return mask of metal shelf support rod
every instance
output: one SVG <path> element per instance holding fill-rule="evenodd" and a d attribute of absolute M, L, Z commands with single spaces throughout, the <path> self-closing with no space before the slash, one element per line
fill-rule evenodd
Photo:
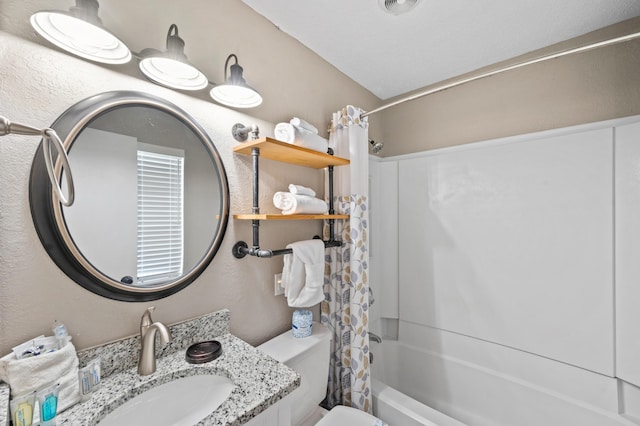
<path fill-rule="evenodd" d="M 259 201 L 259 163 L 260 149 L 255 147 L 251 150 L 252 156 L 253 178 L 253 197 L 252 214 L 260 214 Z M 259 232 L 260 220 L 252 220 L 253 244 L 253 250 L 259 250 L 260 243 L 259 242 Z"/>

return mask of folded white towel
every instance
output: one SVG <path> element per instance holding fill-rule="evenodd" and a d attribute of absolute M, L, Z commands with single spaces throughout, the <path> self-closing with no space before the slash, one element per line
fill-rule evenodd
<path fill-rule="evenodd" d="M 275 127 L 274 131 L 275 139 L 321 152 L 326 153 L 328 148 L 328 141 L 320 136 L 310 131 L 300 127 L 295 126 L 289 123 L 278 123 Z"/>
<path fill-rule="evenodd" d="M 290 120 L 290 124 L 294 125 L 294 126 L 302 128 L 316 134 L 318 134 L 318 130 L 317 128 L 301 118 L 295 117 Z"/>
<path fill-rule="evenodd" d="M 78 359 L 74 345 L 69 341 L 63 348 L 56 351 L 18 360 L 13 353 L 0 358 L 0 379 L 8 383 L 14 396 L 41 389 L 49 385 L 60 383 L 58 399 L 58 413 L 80 401 L 80 394 L 78 380 Z"/>
<path fill-rule="evenodd" d="M 294 307 L 309 307 L 317 304 L 324 300 L 323 284 L 324 282 L 324 255 L 325 247 L 323 241 L 317 239 L 292 243 L 285 247 L 292 249 L 293 253 L 285 255 L 283 259 L 284 265 L 282 273 L 282 284 L 289 306 Z"/>
<path fill-rule="evenodd" d="M 326 214 L 328 211 L 328 207 L 326 202 L 317 198 L 306 195 L 293 194 L 289 192 L 276 192 L 273 197 L 273 202 L 276 208 L 280 209 L 284 215 L 299 214 Z"/>
<path fill-rule="evenodd" d="M 288 188 L 290 193 L 294 194 L 303 195 L 307 195 L 312 197 L 316 197 L 316 193 L 313 189 L 300 185 L 290 184 Z"/>

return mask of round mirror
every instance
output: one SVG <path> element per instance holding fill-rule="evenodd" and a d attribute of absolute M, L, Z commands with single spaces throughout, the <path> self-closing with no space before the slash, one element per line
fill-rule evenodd
<path fill-rule="evenodd" d="M 225 171 L 217 150 L 203 129 L 187 113 L 165 100 L 140 92 L 108 92 L 81 101 L 62 114 L 52 126 L 64 142 L 75 185 L 75 203 L 69 207 L 63 206 L 54 195 L 47 175 L 42 144 L 34 157 L 30 181 L 30 200 L 32 216 L 40 239 L 52 259 L 70 278 L 89 290 L 106 297 L 126 301 L 148 301 L 168 296 L 190 284 L 209 264 L 219 248 L 228 222 L 229 196 Z M 55 174 L 65 181 L 60 161 L 56 161 Z"/>

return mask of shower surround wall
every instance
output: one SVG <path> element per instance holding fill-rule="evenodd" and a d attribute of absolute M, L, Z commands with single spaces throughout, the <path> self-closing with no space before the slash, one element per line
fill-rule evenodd
<path fill-rule="evenodd" d="M 594 425 L 640 424 L 640 340 L 637 333 L 639 323 L 640 239 L 640 116 L 617 121 L 557 130 L 376 161 L 372 161 L 372 286 L 378 295 L 372 327 L 393 337 L 397 332 L 398 341 L 382 348 L 383 378 L 390 385 L 435 408 L 472 425 Z M 388 241 L 399 240 L 395 253 Z"/>

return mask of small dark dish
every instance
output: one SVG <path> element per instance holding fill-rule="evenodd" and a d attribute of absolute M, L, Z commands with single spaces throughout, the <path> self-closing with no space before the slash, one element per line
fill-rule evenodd
<path fill-rule="evenodd" d="M 188 363 L 197 364 L 207 363 L 219 357 L 222 353 L 222 346 L 218 341 L 214 340 L 199 342 L 192 345 L 187 349 L 185 358 Z"/>

